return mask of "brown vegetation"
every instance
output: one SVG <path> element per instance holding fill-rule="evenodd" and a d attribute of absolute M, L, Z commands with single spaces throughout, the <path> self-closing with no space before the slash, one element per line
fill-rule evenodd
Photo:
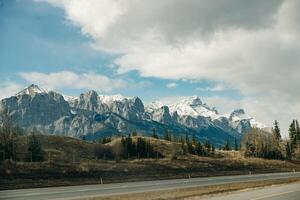
<path fill-rule="evenodd" d="M 44 162 L 19 162 L 5 161 L 0 164 L 0 189 L 37 187 L 66 185 L 95 184 L 100 182 L 101 177 L 105 183 L 128 181 L 155 180 L 159 179 L 180 178 L 185 178 L 189 175 L 192 177 L 214 176 L 223 175 L 248 174 L 250 170 L 253 173 L 282 172 L 289 171 L 300 171 L 300 163 L 294 162 L 275 160 L 268 160 L 257 158 L 245 158 L 242 153 L 235 151 L 216 151 L 214 157 L 204 157 L 188 154 L 184 155 L 180 154 L 181 144 L 164 140 L 149 138 L 155 150 L 159 151 L 165 158 L 139 159 L 134 158 L 127 160 L 112 160 L 98 159 L 95 155 L 95 148 L 102 147 L 113 147 L 121 143 L 119 138 L 113 140 L 105 145 L 81 140 L 68 137 L 38 135 L 39 139 L 46 154 Z M 26 136 L 22 136 L 17 139 L 18 147 L 18 152 L 23 153 L 27 148 Z M 132 140 L 137 140 L 138 136 L 134 136 Z M 172 156 L 176 153 L 176 157 Z"/>

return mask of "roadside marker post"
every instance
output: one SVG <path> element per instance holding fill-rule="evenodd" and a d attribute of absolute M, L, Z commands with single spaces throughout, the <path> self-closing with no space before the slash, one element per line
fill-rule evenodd
<path fill-rule="evenodd" d="M 102 177 L 101 176 L 100 181 L 102 185 L 103 183 Z"/>

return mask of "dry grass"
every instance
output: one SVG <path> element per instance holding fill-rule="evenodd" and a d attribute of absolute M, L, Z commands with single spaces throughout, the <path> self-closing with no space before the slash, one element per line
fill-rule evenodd
<path fill-rule="evenodd" d="M 267 160 L 256 158 L 244 158 L 240 152 L 232 151 L 217 151 L 215 157 L 202 157 L 191 155 L 178 155 L 176 159 L 172 158 L 173 153 L 180 148 L 180 144 L 158 139 L 149 138 L 153 144 L 155 149 L 162 153 L 166 157 L 162 159 L 140 159 L 116 161 L 112 160 L 98 160 L 92 159 L 94 148 L 98 144 L 84 141 L 68 137 L 56 136 L 40 136 L 43 147 L 51 154 L 51 158 L 50 162 L 35 163 L 21 162 L 10 162 L 0 163 L 0 189 L 9 189 L 35 187 L 42 187 L 68 185 L 93 184 L 98 184 L 101 177 L 105 183 L 111 183 L 125 181 L 133 181 L 154 180 L 176 178 L 186 178 L 189 174 L 193 177 L 201 177 L 227 175 L 234 175 L 253 173 L 285 172 L 289 172 L 293 170 L 300 171 L 300 163 L 275 160 Z M 26 152 L 26 136 L 19 139 L 20 143 L 18 151 L 22 152 Z M 110 145 L 117 145 L 120 140 L 116 138 Z M 138 136 L 133 139 L 136 140 Z"/>
<path fill-rule="evenodd" d="M 197 187 L 181 189 L 161 191 L 157 192 L 149 192 L 132 194 L 113 196 L 109 197 L 105 197 L 85 198 L 91 200 L 166 200 L 189 199 L 193 199 L 193 197 L 197 197 L 205 195 L 210 195 L 220 193 L 226 193 L 234 191 L 241 190 L 249 188 L 256 188 L 269 186 L 274 185 L 282 184 L 286 184 L 300 181 L 300 178 L 291 178 L 287 179 L 281 179 L 262 181 L 258 181 L 242 183 L 238 183 L 218 185 L 213 186 Z"/>

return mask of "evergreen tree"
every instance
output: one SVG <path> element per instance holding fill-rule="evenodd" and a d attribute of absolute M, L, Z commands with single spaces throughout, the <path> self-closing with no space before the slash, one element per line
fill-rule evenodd
<path fill-rule="evenodd" d="M 192 139 L 192 144 L 195 145 L 196 145 L 196 139 L 195 134 L 193 134 Z"/>
<path fill-rule="evenodd" d="M 19 134 L 20 136 L 20 129 L 15 127 L 13 124 L 13 121 L 7 109 L 5 109 L 0 112 L 0 150 L 4 151 L 3 152 L 3 156 L 2 156 L 4 160 L 7 159 L 12 159 L 12 160 L 16 159 L 16 154 L 17 144 L 15 141 L 16 138 Z"/>
<path fill-rule="evenodd" d="M 133 131 L 132 134 L 132 136 L 137 136 L 137 132 L 135 131 Z"/>
<path fill-rule="evenodd" d="M 273 133 L 275 138 L 278 142 L 281 140 L 281 136 L 280 131 L 279 124 L 277 120 L 275 120 L 274 125 Z"/>
<path fill-rule="evenodd" d="M 33 131 L 29 138 L 28 145 L 28 147 L 29 159 L 33 161 L 33 162 L 37 162 L 42 161 L 44 160 L 44 156 L 41 144 L 39 139 Z"/>
<path fill-rule="evenodd" d="M 196 146 L 195 151 L 197 155 L 204 155 L 204 150 L 202 144 L 198 141 L 196 144 Z"/>
<path fill-rule="evenodd" d="M 234 146 L 234 150 L 237 151 L 239 150 L 239 145 L 236 138 L 235 139 L 234 143 L 235 141 Z"/>
<path fill-rule="evenodd" d="M 211 145 L 209 140 L 205 140 L 204 145 L 205 151 L 207 155 L 210 153 L 211 149 Z"/>
<path fill-rule="evenodd" d="M 293 150 L 290 143 L 288 141 L 285 146 L 286 152 L 286 158 L 289 160 L 292 158 Z"/>
<path fill-rule="evenodd" d="M 211 153 L 214 154 L 215 152 L 215 148 L 213 144 L 211 146 Z"/>
<path fill-rule="evenodd" d="M 290 125 L 289 130 L 289 132 L 290 142 L 293 149 L 296 144 L 296 137 L 297 133 L 296 126 L 296 122 L 294 119 Z"/>
<path fill-rule="evenodd" d="M 164 138 L 165 140 L 170 141 L 171 141 L 171 136 L 168 129 L 165 129 Z"/>
<path fill-rule="evenodd" d="M 298 143 L 300 140 L 300 129 L 299 125 L 298 120 L 295 120 L 295 124 L 296 134 L 295 139 Z"/>
<path fill-rule="evenodd" d="M 157 136 L 156 130 L 157 129 L 153 128 L 152 133 L 152 137 L 158 139 L 158 134 Z"/>
<path fill-rule="evenodd" d="M 227 151 L 231 150 L 231 146 L 229 140 L 227 140 L 223 148 L 223 150 Z"/>
<path fill-rule="evenodd" d="M 186 134 L 186 138 L 185 141 L 186 139 L 187 152 L 190 154 L 194 154 L 195 152 L 195 150 L 192 143 L 189 138 L 188 134 Z"/>

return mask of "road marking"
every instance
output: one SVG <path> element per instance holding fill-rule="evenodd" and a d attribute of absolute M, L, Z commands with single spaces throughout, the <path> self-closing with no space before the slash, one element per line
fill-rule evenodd
<path fill-rule="evenodd" d="M 275 194 L 267 195 L 261 197 L 250 199 L 253 200 L 259 200 L 267 198 L 272 197 L 278 196 L 290 193 L 299 192 L 300 192 L 300 190 L 294 190 L 292 191 L 284 192 Z"/>
<path fill-rule="evenodd" d="M 29 196 L 38 195 L 42 193 L 29 193 L 27 194 L 22 194 L 25 196 Z"/>
<path fill-rule="evenodd" d="M 81 190 L 76 190 L 80 192 L 81 192 L 95 190 L 93 189 L 79 189 Z"/>

